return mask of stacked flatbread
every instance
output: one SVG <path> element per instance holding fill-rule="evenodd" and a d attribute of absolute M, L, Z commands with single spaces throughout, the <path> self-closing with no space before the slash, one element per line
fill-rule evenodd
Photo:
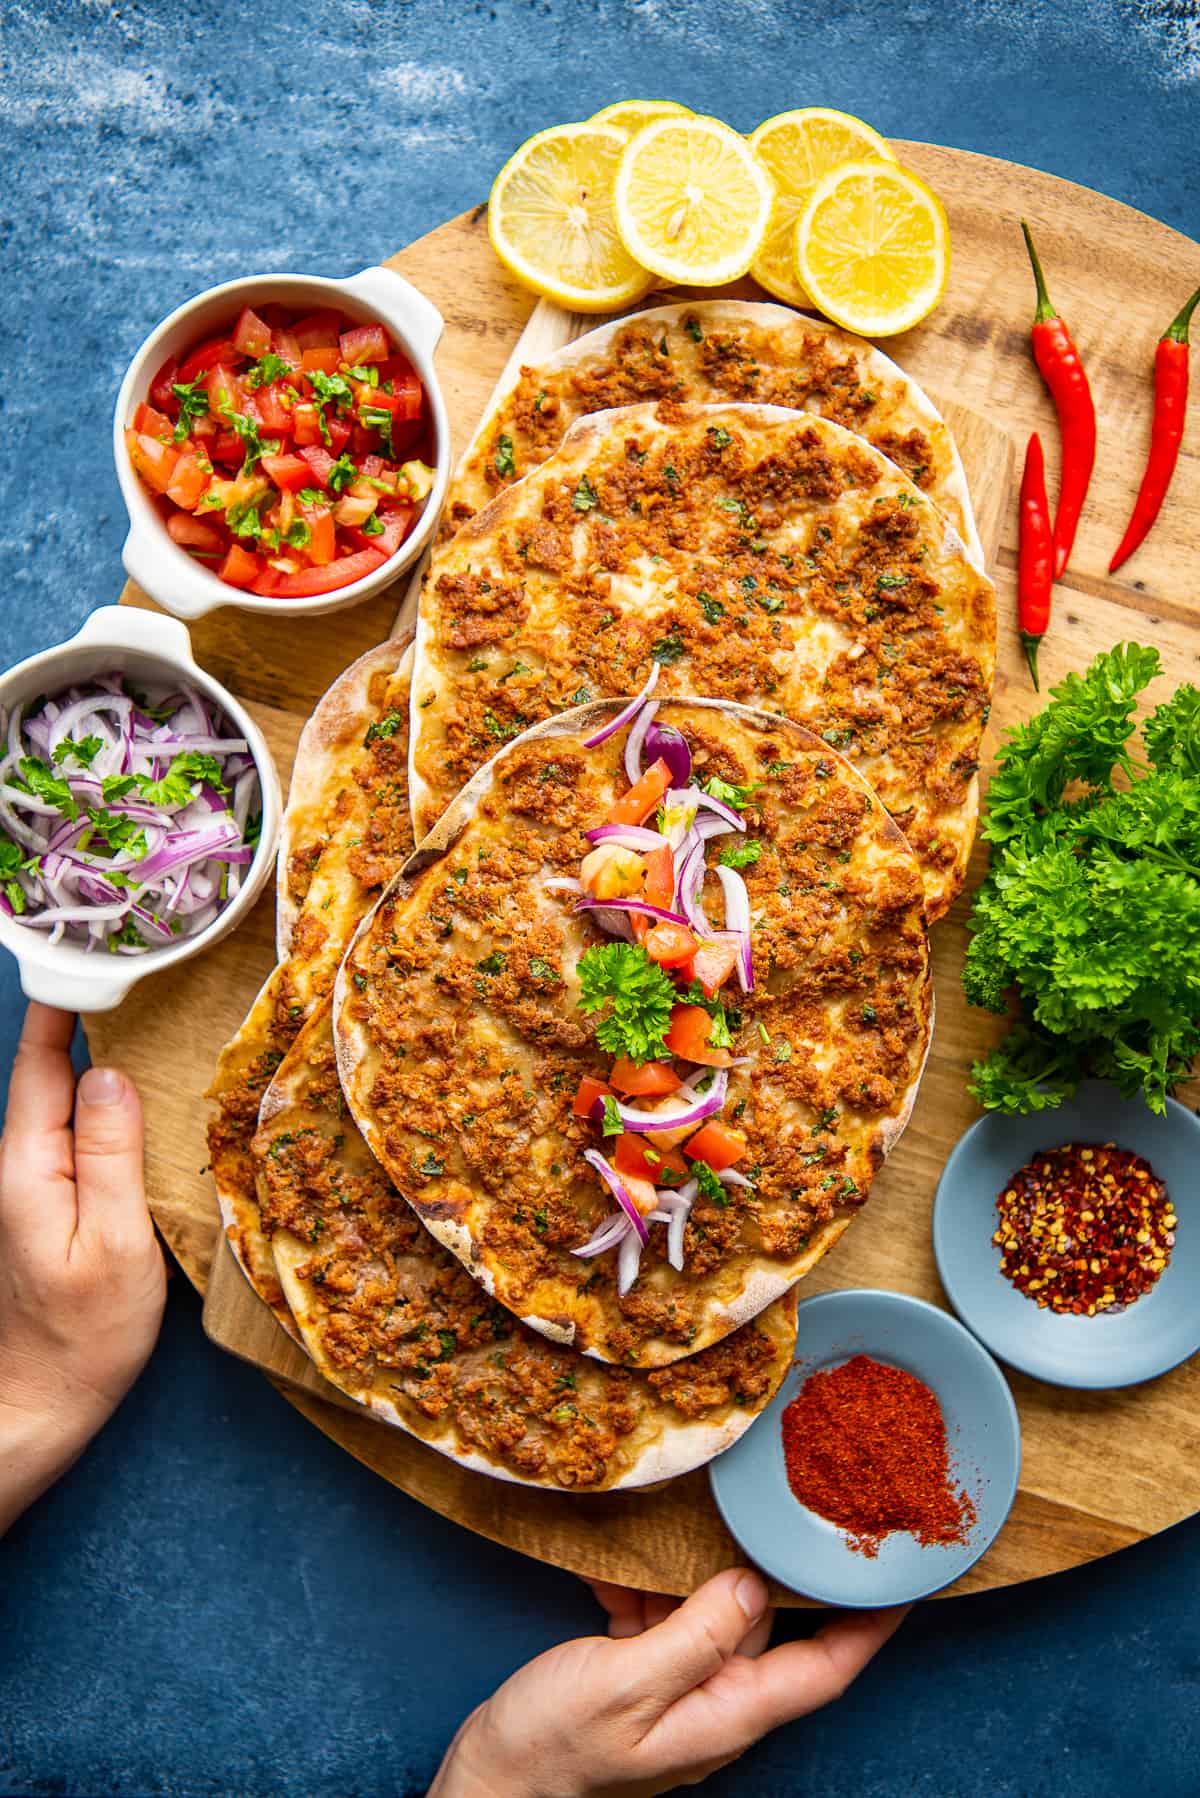
<path fill-rule="evenodd" d="M 279 963 L 219 1065 L 211 1151 L 227 1233 L 250 1281 L 329 1379 L 380 1418 L 500 1478 L 582 1491 L 643 1484 L 706 1461 L 750 1425 L 785 1373 L 794 1334 L 795 1282 L 842 1234 L 911 1111 L 930 1037 L 931 999 L 926 929 L 960 890 L 975 825 L 979 747 L 993 680 L 995 609 L 951 433 L 922 392 L 871 346 L 779 307 L 718 301 L 655 309 L 590 334 L 500 391 L 460 466 L 421 601 L 414 648 L 398 640 L 362 659 L 324 699 L 302 740 L 289 803 L 279 882 Z M 593 749 L 585 741 L 657 667 L 660 716 L 685 734 L 700 770 L 741 789 L 760 856 L 746 871 L 759 981 L 735 1011 L 730 1101 L 750 1142 L 750 1179 L 692 1208 L 681 1269 L 654 1224 L 634 1286 L 619 1293 L 610 1254 L 575 1256 L 608 1207 L 583 1153 L 597 1133 L 570 1103 L 583 1075 L 604 1073 L 593 1024 L 579 1009 L 578 961 L 601 934 L 562 893 L 607 808 L 628 786 L 620 735 Z"/>

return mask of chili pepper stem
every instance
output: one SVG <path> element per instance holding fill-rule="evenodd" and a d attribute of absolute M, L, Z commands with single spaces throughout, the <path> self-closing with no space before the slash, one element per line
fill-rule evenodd
<path fill-rule="evenodd" d="M 1059 317 L 1049 297 L 1044 275 L 1028 224 L 1023 218 L 1020 223 L 1035 278 L 1037 297 L 1037 306 L 1034 323 L 1043 322 Z"/>
<path fill-rule="evenodd" d="M 1200 300 L 1200 288 L 1197 288 L 1164 333 L 1161 341 L 1179 342 L 1185 344 L 1189 343 L 1189 329 L 1192 316 Z"/>
<path fill-rule="evenodd" d="M 1040 685 L 1037 660 L 1041 637 L 1025 631 L 1020 631 L 1020 638 L 1027 660 L 1035 690 L 1040 693 Z"/>

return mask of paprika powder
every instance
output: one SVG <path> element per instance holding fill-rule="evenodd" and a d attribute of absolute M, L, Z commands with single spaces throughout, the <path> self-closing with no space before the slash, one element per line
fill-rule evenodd
<path fill-rule="evenodd" d="M 970 1495 L 952 1485 L 945 1426 L 938 1398 L 924 1383 L 906 1371 L 859 1353 L 838 1367 L 812 1373 L 781 1415 L 786 1473 L 793 1494 L 801 1503 L 845 1531 L 851 1548 L 873 1558 L 884 1538 L 895 1531 L 909 1531 L 922 1546 L 965 1543 L 977 1517 Z"/>

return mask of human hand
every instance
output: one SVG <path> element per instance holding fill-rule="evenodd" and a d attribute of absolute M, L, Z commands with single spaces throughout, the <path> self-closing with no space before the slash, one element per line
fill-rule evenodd
<path fill-rule="evenodd" d="M 763 1653 L 770 1626 L 767 1588 L 758 1573 L 732 1568 L 714 1577 L 683 1603 L 600 1586 L 594 1588 L 610 1615 L 611 1638 L 588 1637 L 553 1648 L 521 1669 L 467 1719 L 446 1756 L 428 1798 L 645 1798 L 700 1781 L 775 1727 L 809 1713 L 837 1698 L 897 1628 L 906 1610 L 849 1613 L 835 1618 L 807 1641 L 794 1641 Z"/>
<path fill-rule="evenodd" d="M 165 1272 L 143 1193 L 141 1108 L 136 1090 L 127 1078 L 110 1069 L 88 1069 L 77 1088 L 68 1053 L 75 1022 L 73 1015 L 35 1003 L 27 1011 L 13 1072 L 0 1154 L 0 1533 L 70 1465 L 119 1403 L 146 1361 L 157 1337 L 165 1296 Z"/>

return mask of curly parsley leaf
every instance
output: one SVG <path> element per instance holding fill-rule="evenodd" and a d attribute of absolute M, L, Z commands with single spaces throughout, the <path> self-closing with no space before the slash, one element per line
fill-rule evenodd
<path fill-rule="evenodd" d="M 54 807 L 68 820 L 75 821 L 79 814 L 79 807 L 66 779 L 55 775 L 50 767 L 39 758 L 26 756 L 20 758 L 18 765 L 19 777 L 15 783 Z"/>
<path fill-rule="evenodd" d="M 665 1036 L 678 994 L 663 969 L 651 961 L 642 946 L 615 942 L 589 947 L 576 968 L 581 986 L 579 1006 L 586 1014 L 608 1010 L 597 1026 L 596 1039 L 600 1047 L 615 1055 L 626 1055 L 638 1065 L 669 1056 Z"/>
<path fill-rule="evenodd" d="M 722 1183 L 710 1165 L 703 1158 L 690 1161 L 691 1174 L 696 1179 L 700 1195 L 721 1207 L 727 1207 L 729 1203 L 729 1191 Z"/>
<path fill-rule="evenodd" d="M 746 838 L 725 846 L 719 853 L 718 862 L 722 865 L 736 869 L 756 864 L 760 859 L 762 852 L 762 844 L 758 839 Z"/>
<path fill-rule="evenodd" d="M 714 798 L 740 811 L 748 805 L 751 795 L 761 786 L 762 782 L 757 782 L 740 785 L 727 782 L 719 777 L 714 776 L 704 783 L 702 790 Z"/>
<path fill-rule="evenodd" d="M 91 734 L 77 742 L 69 737 L 63 739 L 52 751 L 52 761 L 61 766 L 68 758 L 72 758 L 85 767 L 90 767 L 96 755 L 103 746 L 103 740 L 97 735 Z"/>

